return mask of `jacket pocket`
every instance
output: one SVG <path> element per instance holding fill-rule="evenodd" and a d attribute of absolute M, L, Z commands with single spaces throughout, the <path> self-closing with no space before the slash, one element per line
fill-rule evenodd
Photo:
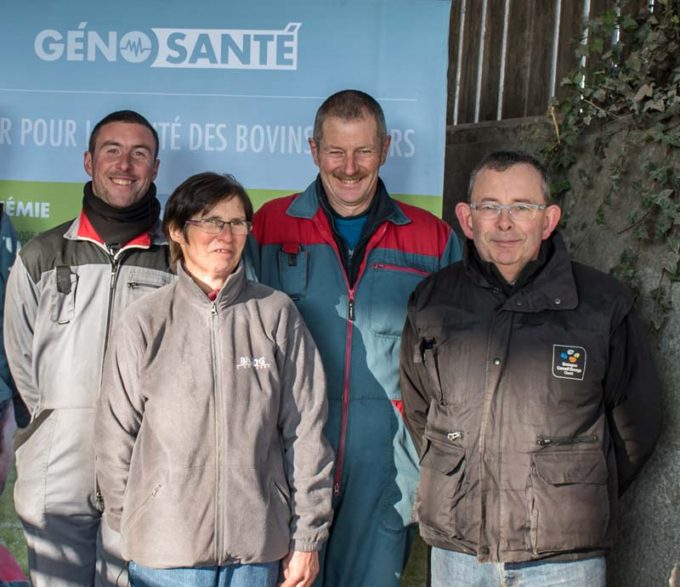
<path fill-rule="evenodd" d="M 61 265 L 56 267 L 53 276 L 54 282 L 51 287 L 52 292 L 51 307 L 51 312 L 50 316 L 52 321 L 58 324 L 68 324 L 73 318 L 75 314 L 75 306 L 78 275 L 72 272 L 70 266 Z"/>
<path fill-rule="evenodd" d="M 277 258 L 280 288 L 286 293 L 295 301 L 303 298 L 307 288 L 308 254 L 299 244 L 284 244 L 278 252 Z"/>
<path fill-rule="evenodd" d="M 141 268 L 132 268 L 127 275 L 125 281 L 126 288 L 130 296 L 135 297 L 140 297 L 164 286 L 173 281 L 174 275 L 169 273 L 156 270 L 152 270 Z"/>
<path fill-rule="evenodd" d="M 426 445 L 420 461 L 421 467 L 420 483 L 418 489 L 416 502 L 416 510 L 419 522 L 451 537 L 459 537 L 463 531 L 460 522 L 464 517 L 461 512 L 454 511 L 456 506 L 465 493 L 465 449 L 456 443 L 462 436 L 462 432 L 453 432 L 446 434 L 425 432 Z"/>
<path fill-rule="evenodd" d="M 552 450 L 533 454 L 529 486 L 529 507 L 531 548 L 535 554 L 594 548 L 602 545 L 607 531 L 610 517 L 610 507 L 608 493 L 608 470 L 605 458 L 600 450 Z"/>
<path fill-rule="evenodd" d="M 278 494 L 281 500 L 287 507 L 290 515 L 290 495 L 289 491 L 286 486 L 274 480 L 272 483 L 276 493 Z"/>
<path fill-rule="evenodd" d="M 143 500 L 139 506 L 134 509 L 124 523 L 121 524 L 121 528 L 125 528 L 128 532 L 133 528 L 135 524 L 139 522 L 145 512 L 157 496 L 161 489 L 162 486 L 159 482 L 154 488 Z"/>

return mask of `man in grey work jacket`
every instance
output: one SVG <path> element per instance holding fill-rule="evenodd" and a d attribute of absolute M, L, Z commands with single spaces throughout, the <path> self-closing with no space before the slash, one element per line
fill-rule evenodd
<path fill-rule="evenodd" d="M 432 548 L 432 586 L 463 586 L 511 584 L 604 587 L 606 578 L 605 556 L 612 544 L 617 496 L 629 486 L 654 448 L 661 427 L 657 376 L 629 291 L 612 277 L 570 260 L 560 234 L 555 232 L 561 209 L 550 202 L 549 181 L 544 167 L 532 157 L 520 152 L 495 152 L 483 160 L 472 175 L 468 203 L 458 203 L 456 213 L 467 240 L 464 259 L 425 280 L 412 295 L 401 347 L 401 377 L 406 421 L 421 456 L 421 477 L 416 504 L 422 537 Z"/>
<path fill-rule="evenodd" d="M 118 557 L 118 537 L 101 520 L 102 505 L 96 487 L 94 463 L 94 409 L 98 398 L 102 363 L 110 333 L 126 305 L 170 281 L 168 249 L 158 221 L 160 209 L 154 182 L 159 165 L 157 133 L 146 119 L 132 110 L 110 113 L 93 128 L 83 167 L 93 180 L 84 185 L 83 208 L 78 218 L 35 237 L 20 252 L 10 275 L 6 295 L 4 338 L 7 356 L 16 386 L 31 415 L 30 423 L 16 438 L 17 481 L 15 487 L 15 507 L 24 527 L 29 553 L 29 564 L 33 585 L 83 586 L 125 584 L 122 564 Z"/>

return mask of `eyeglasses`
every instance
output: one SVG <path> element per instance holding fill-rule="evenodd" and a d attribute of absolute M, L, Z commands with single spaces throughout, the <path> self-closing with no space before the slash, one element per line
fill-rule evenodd
<path fill-rule="evenodd" d="M 547 207 L 545 204 L 521 203 L 506 205 L 497 204 L 492 202 L 487 202 L 478 204 L 469 204 L 470 208 L 478 213 L 480 218 L 486 220 L 492 220 L 498 218 L 504 210 L 507 210 L 511 217 L 517 221 L 529 221 L 534 219 L 538 211 L 542 211 Z"/>
<path fill-rule="evenodd" d="M 216 235 L 222 233 L 225 227 L 229 227 L 229 231 L 234 235 L 245 235 L 249 233 L 253 224 L 248 221 L 240 219 L 235 219 L 228 221 L 224 221 L 218 218 L 206 218 L 208 219 L 194 220 L 187 220 L 186 224 L 195 226 L 207 234 L 212 234 Z"/>

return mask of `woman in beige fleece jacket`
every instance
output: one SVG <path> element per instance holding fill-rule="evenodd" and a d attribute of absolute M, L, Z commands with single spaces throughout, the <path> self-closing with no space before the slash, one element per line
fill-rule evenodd
<path fill-rule="evenodd" d="M 243 188 L 231 177 L 206 172 L 189 178 L 174 191 L 166 207 L 164 224 L 177 265 L 178 280 L 129 307 L 116 330 L 108 353 L 97 419 L 97 473 L 110 525 L 122 534 L 124 555 L 129 561 L 132 586 L 215 585 L 236 587 L 275 586 L 281 572 L 284 587 L 309 587 L 318 571 L 318 552 L 327 537 L 331 518 L 331 484 L 332 452 L 322 433 L 326 418 L 325 379 L 318 351 L 296 308 L 286 295 L 247 279 L 241 258 L 251 226 L 252 206 Z"/>

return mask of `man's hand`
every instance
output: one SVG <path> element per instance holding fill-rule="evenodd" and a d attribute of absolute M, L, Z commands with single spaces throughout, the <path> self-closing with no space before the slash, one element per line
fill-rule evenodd
<path fill-rule="evenodd" d="M 284 580 L 279 587 L 310 587 L 312 583 L 319 571 L 319 557 L 318 552 L 291 551 L 282 561 L 282 567 Z"/>

